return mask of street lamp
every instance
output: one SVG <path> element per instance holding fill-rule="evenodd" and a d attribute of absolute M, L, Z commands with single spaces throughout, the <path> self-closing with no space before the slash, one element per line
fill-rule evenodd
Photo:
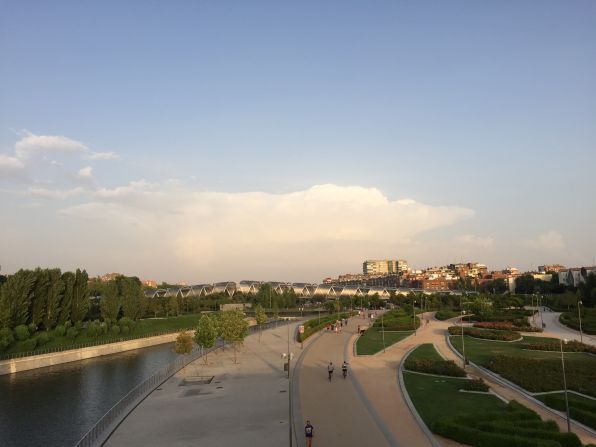
<path fill-rule="evenodd" d="M 463 362 L 463 368 L 465 369 L 466 364 L 465 347 L 464 328 L 463 325 L 463 317 L 466 313 L 466 311 L 462 309 L 461 312 L 460 320 L 461 332 L 462 348 Z"/>
<path fill-rule="evenodd" d="M 561 339 L 560 342 L 561 357 L 562 365 L 563 379 L 565 398 L 566 411 L 567 421 L 567 427 L 569 433 L 570 431 L 570 414 L 569 410 L 568 397 L 566 381 L 565 366 L 564 359 L 563 342 L 567 343 L 567 339 Z"/>
<path fill-rule="evenodd" d="M 581 314 L 580 305 L 582 305 L 583 304 L 581 300 L 579 300 L 577 304 L 578 308 L 579 325 L 580 335 L 580 342 L 583 343 L 583 334 L 582 329 Z"/>
<path fill-rule="evenodd" d="M 383 317 L 384 313 L 385 312 L 381 313 L 381 319 L 382 331 L 383 349 L 384 354 L 385 352 L 385 338 L 384 325 L 384 321 Z"/>
<path fill-rule="evenodd" d="M 538 309 L 541 323 L 541 327 L 544 329 L 545 326 L 543 320 L 543 313 L 541 312 L 542 296 L 540 295 L 537 296 L 538 302 Z"/>
<path fill-rule="evenodd" d="M 287 358 L 287 372 L 288 382 L 289 410 L 289 446 L 292 447 L 292 401 L 291 374 L 290 372 L 291 360 L 294 354 L 290 352 L 290 324 L 287 324 L 287 342 L 288 346 L 287 353 L 282 353 L 282 358 Z"/>
<path fill-rule="evenodd" d="M 414 331 L 414 335 L 417 335 L 417 328 L 416 319 L 415 308 L 416 300 L 413 300 L 413 319 Z"/>

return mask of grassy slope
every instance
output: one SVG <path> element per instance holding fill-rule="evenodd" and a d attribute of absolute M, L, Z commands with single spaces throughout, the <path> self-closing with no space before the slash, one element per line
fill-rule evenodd
<path fill-rule="evenodd" d="M 382 331 L 378 328 L 374 327 L 367 330 L 364 335 L 359 337 L 356 346 L 358 355 L 371 355 L 383 350 L 383 346 Z M 402 340 L 411 334 L 412 334 L 412 331 L 402 332 L 393 332 L 385 331 L 385 346 L 388 347 Z"/>

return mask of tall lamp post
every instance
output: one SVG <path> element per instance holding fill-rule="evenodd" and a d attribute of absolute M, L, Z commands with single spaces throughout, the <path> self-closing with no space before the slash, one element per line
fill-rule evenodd
<path fill-rule="evenodd" d="M 563 379 L 565 398 L 567 425 L 568 432 L 570 432 L 570 414 L 569 410 L 568 397 L 566 381 L 565 367 L 564 358 L 563 343 L 568 341 L 565 339 L 561 339 L 560 342 L 561 357 L 562 365 Z"/>
<path fill-rule="evenodd" d="M 287 353 L 282 353 L 282 357 L 287 358 L 287 367 L 288 387 L 289 405 L 288 409 L 289 419 L 289 446 L 292 447 L 293 442 L 292 441 L 292 390 L 291 383 L 292 385 L 291 376 L 291 360 L 293 355 L 290 351 L 290 324 L 287 324 Z"/>
<path fill-rule="evenodd" d="M 580 333 L 580 342 L 583 343 L 583 336 L 582 327 L 581 314 L 580 305 L 582 305 L 583 304 L 581 300 L 579 300 L 577 304 L 578 308 L 579 327 Z"/>
<path fill-rule="evenodd" d="M 414 335 L 417 335 L 417 331 L 416 316 L 415 310 L 416 300 L 413 300 L 413 319 L 414 331 Z"/>
<path fill-rule="evenodd" d="M 381 319 L 382 333 L 383 349 L 384 354 L 385 352 L 385 336 L 384 325 L 384 321 L 383 316 L 384 312 L 382 313 L 381 314 Z"/>
<path fill-rule="evenodd" d="M 538 309 L 541 323 L 541 327 L 544 328 L 545 326 L 543 320 L 543 312 L 541 312 L 542 296 L 540 295 L 537 296 L 538 302 Z"/>
<path fill-rule="evenodd" d="M 463 362 L 463 369 L 465 370 L 466 363 L 465 346 L 464 330 L 463 323 L 463 317 L 466 313 L 466 311 L 462 309 L 461 312 L 460 320 L 461 332 L 462 348 Z"/>

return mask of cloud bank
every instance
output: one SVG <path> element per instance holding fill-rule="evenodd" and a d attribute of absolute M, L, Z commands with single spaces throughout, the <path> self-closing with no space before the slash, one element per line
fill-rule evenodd
<path fill-rule="evenodd" d="M 146 246 L 156 259 L 167 258 L 169 263 L 178 265 L 180 275 L 189 275 L 206 280 L 238 278 L 257 275 L 261 277 L 291 271 L 297 272 L 288 279 L 318 278 L 339 262 L 349 266 L 350 271 L 370 254 L 371 246 L 383 247 L 388 256 L 394 253 L 397 245 L 429 230 L 453 224 L 473 216 L 474 212 L 465 208 L 426 205 L 410 199 L 390 201 L 377 189 L 357 186 L 317 185 L 305 190 L 282 194 L 259 192 L 232 193 L 212 191 L 198 191 L 177 182 L 158 184 L 140 181 L 116 188 L 97 190 L 92 201 L 64 208 L 61 214 L 84 220 L 86 227 L 114 235 L 114 239 L 124 239 L 125 234 L 133 234 L 138 247 L 131 241 L 131 251 Z M 94 251 L 105 251 L 105 247 L 96 247 Z"/>

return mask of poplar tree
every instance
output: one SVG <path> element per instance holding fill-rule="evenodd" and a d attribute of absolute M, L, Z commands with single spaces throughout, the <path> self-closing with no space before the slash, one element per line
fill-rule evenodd
<path fill-rule="evenodd" d="M 29 319 L 29 312 L 33 295 L 33 287 L 35 283 L 35 274 L 31 271 L 22 269 L 13 275 L 9 276 L 7 280 L 2 286 L 0 298 L 0 326 L 4 327 L 13 328 L 19 325 L 27 324 Z"/>
<path fill-rule="evenodd" d="M 103 285 L 102 295 L 100 303 L 100 310 L 102 318 L 106 321 L 116 322 L 119 314 L 121 306 L 121 303 L 117 285 L 115 281 L 110 281 Z"/>
<path fill-rule="evenodd" d="M 84 270 L 77 269 L 75 273 L 75 279 L 71 307 L 71 319 L 75 322 L 82 321 L 88 313 L 89 305 L 88 278 L 88 273 Z"/>
<path fill-rule="evenodd" d="M 70 320 L 70 316 L 74 293 L 75 283 L 75 274 L 71 272 L 64 272 L 62 275 L 62 280 L 64 284 L 64 291 L 60 305 L 60 311 L 58 317 L 58 323 L 63 324 Z"/>
<path fill-rule="evenodd" d="M 46 311 L 47 301 L 48 296 L 51 284 L 48 270 L 37 268 L 35 271 L 35 281 L 32 304 L 31 307 L 31 322 L 37 326 L 42 323 L 43 323 Z"/>
<path fill-rule="evenodd" d="M 60 305 L 61 305 L 64 292 L 64 282 L 62 281 L 60 269 L 49 269 L 48 273 L 50 284 L 48 291 L 45 309 L 44 320 L 44 325 L 47 330 L 51 329 L 56 325 L 60 312 Z"/>

